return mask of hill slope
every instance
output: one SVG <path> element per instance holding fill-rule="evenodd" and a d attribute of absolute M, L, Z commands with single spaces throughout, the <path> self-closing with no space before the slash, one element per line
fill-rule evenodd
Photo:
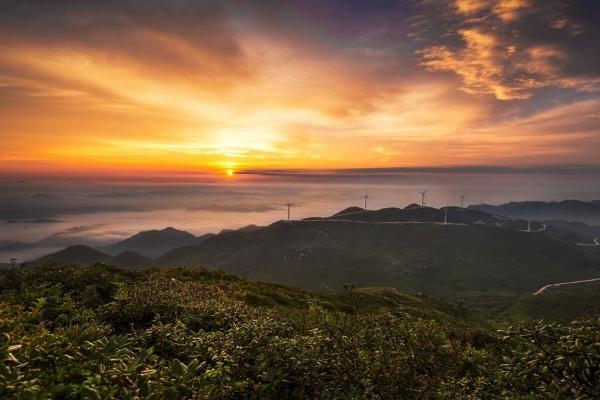
<path fill-rule="evenodd" d="M 111 258 L 110 255 L 99 251 L 88 246 L 80 245 L 71 246 L 57 252 L 46 255 L 28 264 L 35 266 L 41 266 L 52 263 L 69 265 L 74 264 L 88 265 L 96 263 L 109 262 Z"/>
<path fill-rule="evenodd" d="M 474 224 L 499 227 L 506 229 L 526 230 L 528 226 L 528 222 L 524 220 L 512 219 L 490 213 L 466 208 L 454 207 L 451 206 L 438 209 L 431 207 L 422 207 L 418 205 L 412 204 L 404 208 L 399 208 L 393 207 L 376 210 L 366 210 L 356 207 L 351 207 L 326 218 L 308 218 L 305 220 L 341 220 L 367 222 L 418 222 L 441 223 L 445 220 L 449 224 Z M 531 221 L 531 230 L 536 231 L 543 229 L 542 223 L 535 221 Z"/>
<path fill-rule="evenodd" d="M 582 363 L 582 355 L 597 354 L 599 321 L 593 319 L 568 326 L 537 324 L 521 325 L 501 333 L 508 338 L 503 340 L 489 330 L 478 328 L 461 314 L 453 315 L 440 303 L 421 296 L 413 296 L 390 289 L 349 289 L 341 296 L 316 295 L 299 290 L 247 281 L 218 272 L 178 269 L 133 271 L 97 265 L 90 268 L 66 267 L 0 270 L 0 320 L 2 324 L 3 373 L 0 398 L 65 398 L 122 398 L 301 399 L 366 398 L 389 399 L 468 399 L 599 398 L 600 392 L 596 385 L 600 361 L 592 356 Z"/>
<path fill-rule="evenodd" d="M 554 230 L 558 232 L 562 232 L 564 236 L 568 235 L 572 237 L 576 237 L 580 241 L 590 241 L 596 238 L 600 238 L 600 225 L 590 225 L 580 222 L 571 222 L 560 220 L 547 220 L 543 222 Z"/>
<path fill-rule="evenodd" d="M 392 286 L 404 290 L 440 295 L 459 295 L 483 293 L 514 294 L 531 292 L 546 284 L 561 281 L 600 277 L 600 264 L 596 255 L 575 246 L 540 233 L 531 233 L 474 225 L 458 225 L 371 223 L 329 220 L 281 221 L 253 232 L 232 232 L 214 237 L 197 246 L 190 246 L 173 250 L 157 259 L 161 266 L 199 266 L 222 269 L 227 272 L 254 279 L 323 291 L 336 290 L 347 282 L 354 282 L 361 286 Z"/>
<path fill-rule="evenodd" d="M 600 314 L 600 281 L 595 281 L 555 287 L 550 288 L 537 295 L 529 295 L 519 298 L 511 308 L 511 313 L 523 319 L 540 319 L 567 322 L 577 319 L 593 317 Z"/>
<path fill-rule="evenodd" d="M 194 244 L 201 241 L 203 237 L 199 238 L 190 233 L 169 227 L 161 230 L 152 230 L 140 232 L 126 239 L 108 246 L 102 249 L 113 256 L 126 251 L 131 251 L 139 253 L 144 256 L 152 258 L 157 257 L 166 252 L 175 248 Z"/>

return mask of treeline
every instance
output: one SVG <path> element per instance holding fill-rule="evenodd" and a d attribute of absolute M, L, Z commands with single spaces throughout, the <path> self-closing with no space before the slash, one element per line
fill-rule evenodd
<path fill-rule="evenodd" d="M 59 266 L 26 271 L 13 269 L 0 271 L 0 398 L 13 399 L 111 399 L 308 399 L 600 399 L 600 320 L 587 320 L 565 325 L 528 322 L 500 333 L 432 318 L 411 316 L 394 307 L 364 310 L 354 304 L 351 292 L 346 297 L 326 298 L 279 286 L 254 283 L 217 272 L 181 269 L 132 271 L 98 265 L 88 268 Z"/>

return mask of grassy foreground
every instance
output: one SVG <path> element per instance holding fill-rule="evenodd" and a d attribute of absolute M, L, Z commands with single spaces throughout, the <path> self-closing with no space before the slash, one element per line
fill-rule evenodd
<path fill-rule="evenodd" d="M 357 292 L 349 289 L 341 296 L 324 296 L 278 286 L 250 282 L 217 272 L 182 269 L 131 271 L 98 265 L 87 268 L 62 266 L 25 271 L 0 270 L 0 399 L 111 399 L 259 399 L 319 398 L 324 399 L 592 399 L 600 397 L 600 321 L 593 319 L 565 325 L 530 322 L 497 334 L 469 319 L 467 312 L 437 302 L 379 289 Z"/>

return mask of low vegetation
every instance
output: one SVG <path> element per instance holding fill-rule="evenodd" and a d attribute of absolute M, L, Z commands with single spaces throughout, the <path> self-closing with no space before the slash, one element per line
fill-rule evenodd
<path fill-rule="evenodd" d="M 530 322 L 497 333 L 470 319 L 466 310 L 425 297 L 405 295 L 390 289 L 355 289 L 349 284 L 341 296 L 317 295 L 281 286 L 255 283 L 218 272 L 180 269 L 132 271 L 97 265 L 88 268 L 59 266 L 28 270 L 9 269 L 0 271 L 0 398 L 13 399 L 110 399 L 219 399 L 223 398 L 250 399 L 508 399 L 592 399 L 600 397 L 600 320 L 592 319 L 565 325 Z"/>

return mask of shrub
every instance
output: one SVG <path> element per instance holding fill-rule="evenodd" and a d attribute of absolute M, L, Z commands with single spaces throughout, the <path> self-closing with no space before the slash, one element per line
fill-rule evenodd
<path fill-rule="evenodd" d="M 97 266 L 87 269 L 76 267 L 55 267 L 55 276 L 52 269 L 16 273 L 14 285 L 0 287 L 0 398 L 15 399 L 59 398 L 64 399 L 92 398 L 167 399 L 192 398 L 221 399 L 301 399 L 308 398 L 331 399 L 591 399 L 600 398 L 600 320 L 579 321 L 567 326 L 539 322 L 525 323 L 505 331 L 503 340 L 492 332 L 438 319 L 439 312 L 428 317 L 425 309 L 417 317 L 383 306 L 366 311 L 357 306 L 338 302 L 330 297 L 327 302 L 299 291 L 287 293 L 283 287 L 253 283 L 215 273 L 181 270 L 124 271 Z"/>

